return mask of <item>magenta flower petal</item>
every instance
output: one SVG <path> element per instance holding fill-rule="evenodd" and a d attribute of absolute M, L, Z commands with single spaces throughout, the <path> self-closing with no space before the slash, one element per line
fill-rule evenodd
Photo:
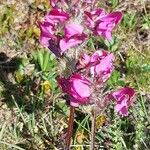
<path fill-rule="evenodd" d="M 47 22 L 39 22 L 40 29 L 41 31 L 40 40 L 40 44 L 47 48 L 48 48 L 58 57 L 60 57 L 62 54 L 61 50 L 58 43 L 59 39 L 54 33 L 55 31 L 54 27 L 51 23 Z"/>
<path fill-rule="evenodd" d="M 91 29 L 95 35 L 96 34 L 102 36 L 107 39 L 110 40 L 112 40 L 112 36 L 111 33 L 114 27 L 118 27 L 117 26 L 120 22 L 122 18 L 122 13 L 118 11 L 110 13 L 111 14 L 105 14 L 107 13 L 103 10 L 99 8 L 100 9 L 97 9 L 91 12 L 87 12 L 87 11 L 84 12 L 85 16 L 85 23 L 89 29 Z"/>
<path fill-rule="evenodd" d="M 47 14 L 45 17 L 45 20 L 53 24 L 60 23 L 67 21 L 69 18 L 69 14 L 59 9 L 55 9 L 57 8 L 53 9 L 48 13 Z"/>
<path fill-rule="evenodd" d="M 111 33 L 113 28 L 113 24 L 109 22 L 102 22 L 100 23 L 99 23 L 96 29 L 97 34 L 104 37 L 105 38 L 109 40 L 112 40 L 112 36 Z"/>
<path fill-rule="evenodd" d="M 121 12 L 117 11 L 115 12 L 113 12 L 101 18 L 100 20 L 104 22 L 110 22 L 115 24 L 115 27 L 119 24 L 122 19 L 123 14 Z"/>
<path fill-rule="evenodd" d="M 59 78 L 57 81 L 59 86 L 61 87 L 64 92 L 68 93 L 69 90 L 70 92 L 70 83 L 69 79 L 67 79 L 63 77 Z"/>
<path fill-rule="evenodd" d="M 84 77 L 79 74 L 76 74 L 72 76 L 71 77 L 66 79 L 64 78 L 62 78 L 58 79 L 58 83 L 60 87 L 61 87 L 63 91 L 67 93 L 70 97 L 70 105 L 74 106 L 75 107 L 81 104 L 84 104 L 88 102 L 89 100 L 89 98 L 91 94 L 90 84 L 91 85 L 90 81 L 89 81 Z"/>
<path fill-rule="evenodd" d="M 79 95 L 82 97 L 89 97 L 90 95 L 90 91 L 88 85 L 87 87 L 87 83 L 86 85 L 82 80 L 78 79 L 77 79 L 73 81 L 73 86 L 76 91 L 78 94 Z"/>
<path fill-rule="evenodd" d="M 48 47 L 51 51 L 52 52 L 54 53 L 56 57 L 61 57 L 63 53 L 62 52 L 59 46 L 59 44 L 57 40 L 55 40 L 51 39 L 50 41 L 49 39 L 49 46 Z"/>
<path fill-rule="evenodd" d="M 78 35 L 82 35 L 84 29 L 83 26 L 79 25 L 80 24 L 71 23 L 69 25 L 68 23 L 65 27 L 65 36 L 66 38 L 70 38 L 70 37 Z"/>
<path fill-rule="evenodd" d="M 65 27 L 64 39 L 63 37 L 60 41 L 60 48 L 62 51 L 63 52 L 64 52 L 68 49 L 72 47 L 74 47 L 78 45 L 79 44 L 80 44 L 85 40 L 86 36 L 83 32 L 83 30 L 84 28 L 80 25 L 73 23 L 69 23 L 71 24 L 67 24 Z"/>
<path fill-rule="evenodd" d="M 115 109 L 120 115 L 124 116 L 128 116 L 128 106 L 124 104 L 120 103 L 122 104 L 116 104 Z"/>
<path fill-rule="evenodd" d="M 81 40 L 74 38 L 70 39 L 64 38 L 60 40 L 60 49 L 61 49 L 63 53 L 68 49 L 72 47 L 77 46 L 77 45 L 82 43 L 82 40 Z"/>
<path fill-rule="evenodd" d="M 117 103 L 116 104 L 115 109 L 119 114 L 123 116 L 127 116 L 128 114 L 128 107 L 132 104 L 134 95 L 135 95 L 135 93 L 134 89 L 126 87 L 124 88 L 122 88 L 117 91 L 112 93 L 113 98 L 115 99 Z"/>
<path fill-rule="evenodd" d="M 88 28 L 92 28 L 90 29 L 94 30 L 96 25 L 97 21 L 105 15 L 106 15 L 105 11 L 103 9 L 97 8 L 99 9 L 96 9 L 90 12 L 86 11 L 84 12 L 85 16 L 85 22 Z"/>
<path fill-rule="evenodd" d="M 94 53 L 91 57 L 90 61 L 91 63 L 97 61 L 98 61 L 104 58 L 108 55 L 108 52 L 104 50 L 98 50 L 95 52 Z"/>
<path fill-rule="evenodd" d="M 101 72 L 106 72 L 112 68 L 113 54 L 109 54 L 109 55 L 102 59 L 101 59 L 100 63 L 95 66 L 95 73 L 99 74 Z"/>
<path fill-rule="evenodd" d="M 121 101 L 126 98 L 125 97 L 126 95 L 128 99 L 127 100 L 128 105 L 131 105 L 132 100 L 135 94 L 135 93 L 134 89 L 127 87 L 123 88 L 122 88 L 118 90 L 112 94 L 114 98 L 118 101 Z"/>
<path fill-rule="evenodd" d="M 51 23 L 47 22 L 39 22 L 40 30 L 41 30 L 40 41 L 41 45 L 42 45 L 46 47 L 50 46 L 49 45 L 49 40 L 52 39 L 56 38 L 54 34 L 54 27 Z"/>
<path fill-rule="evenodd" d="M 107 53 L 109 52 L 102 50 L 104 51 L 97 51 L 91 56 L 91 60 L 90 64 L 91 62 L 90 73 L 93 75 L 91 76 L 99 77 L 99 79 L 103 82 L 105 82 L 110 77 L 114 67 L 113 66 L 113 62 L 114 58 L 113 54 Z"/>
<path fill-rule="evenodd" d="M 102 35 L 103 37 L 107 37 L 105 38 L 111 41 L 112 40 L 112 36 L 111 31 L 105 31 L 107 32 L 103 32 Z"/>
<path fill-rule="evenodd" d="M 103 17 L 99 19 L 99 23 L 97 24 L 96 31 L 98 35 L 100 35 L 109 40 L 112 40 L 112 36 L 111 33 L 114 27 L 116 27 L 118 25 L 122 18 L 122 13 L 120 12 L 114 12 L 112 13 L 111 13 L 107 15 L 106 15 Z"/>
<path fill-rule="evenodd" d="M 71 79 L 72 81 L 72 89 L 77 92 L 76 93 L 79 97 L 80 95 L 81 100 L 85 98 L 90 96 L 91 92 L 90 94 L 90 86 L 89 88 L 90 83 L 87 79 L 79 75 L 73 75 Z"/>

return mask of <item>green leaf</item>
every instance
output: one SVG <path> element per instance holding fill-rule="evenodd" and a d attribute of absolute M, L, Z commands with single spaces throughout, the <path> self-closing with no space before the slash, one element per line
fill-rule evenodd
<path fill-rule="evenodd" d="M 43 69 L 42 67 L 43 71 L 47 71 L 50 60 L 50 56 L 49 52 L 44 51 L 46 52 L 44 52 L 44 56 Z"/>
<path fill-rule="evenodd" d="M 38 61 L 42 71 L 43 65 L 43 52 L 42 51 L 38 51 L 38 55 L 37 53 L 38 57 Z"/>

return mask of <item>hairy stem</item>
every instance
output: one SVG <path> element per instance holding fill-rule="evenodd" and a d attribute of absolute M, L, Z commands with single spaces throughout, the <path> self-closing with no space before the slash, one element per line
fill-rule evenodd
<path fill-rule="evenodd" d="M 95 111 L 93 111 L 92 118 L 91 132 L 91 138 L 90 142 L 91 140 L 90 146 L 90 150 L 94 150 L 95 148 L 95 136 L 96 122 L 96 116 Z"/>
<path fill-rule="evenodd" d="M 70 106 L 70 111 L 69 124 L 67 132 L 66 141 L 66 146 L 65 150 L 69 150 L 70 148 L 70 146 L 72 134 L 74 121 L 74 116 L 75 108 L 72 106 Z"/>

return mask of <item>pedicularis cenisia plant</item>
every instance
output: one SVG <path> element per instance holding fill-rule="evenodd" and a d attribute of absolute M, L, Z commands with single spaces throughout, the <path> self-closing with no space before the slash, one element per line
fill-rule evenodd
<path fill-rule="evenodd" d="M 124 116 L 128 116 L 128 108 L 132 103 L 135 92 L 132 88 L 126 87 L 118 89 L 116 92 L 103 92 L 106 86 L 106 82 L 110 77 L 114 68 L 113 66 L 114 56 L 113 54 L 103 49 L 95 50 L 94 47 L 91 51 L 96 50 L 93 54 L 90 51 L 88 54 L 84 52 L 87 51 L 88 47 L 87 43 L 93 36 L 97 37 L 100 36 L 105 39 L 112 40 L 112 30 L 117 27 L 120 22 L 122 18 L 122 13 L 118 11 L 109 13 L 107 13 L 102 9 L 97 7 L 97 0 L 51 0 L 50 2 L 52 9 L 44 16 L 44 21 L 38 23 L 41 30 L 40 43 L 44 46 L 50 49 L 55 55 L 58 59 L 60 63 L 65 61 L 65 68 L 70 71 L 64 71 L 60 76 L 58 80 L 58 85 L 61 87 L 62 91 L 68 95 L 70 104 L 70 116 L 69 125 L 66 137 L 65 150 L 69 149 L 71 141 L 72 132 L 74 119 L 74 115 L 75 107 L 78 107 L 80 105 L 90 105 L 92 109 L 91 110 L 92 123 L 91 132 L 91 140 L 90 149 L 93 150 L 94 149 L 95 129 L 95 118 L 101 110 L 106 109 L 108 105 L 113 99 L 116 101 L 115 108 L 119 115 Z"/>

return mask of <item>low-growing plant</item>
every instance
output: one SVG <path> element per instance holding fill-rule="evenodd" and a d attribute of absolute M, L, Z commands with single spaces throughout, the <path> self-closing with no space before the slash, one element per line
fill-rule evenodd
<path fill-rule="evenodd" d="M 41 31 L 40 43 L 47 48 L 49 48 L 52 53 L 54 53 L 57 58 L 61 64 L 64 63 L 64 68 L 59 76 L 57 80 L 60 87 L 65 94 L 66 100 L 70 105 L 70 114 L 69 118 L 68 129 L 65 138 L 64 150 L 70 149 L 71 144 L 71 140 L 73 129 L 74 120 L 75 108 L 82 106 L 87 107 L 91 107 L 89 112 L 91 120 L 90 149 L 93 150 L 95 149 L 96 145 L 95 146 L 96 119 L 100 114 L 106 110 L 114 98 L 115 104 L 114 108 L 117 113 L 122 116 L 128 116 L 128 109 L 132 104 L 135 93 L 134 89 L 127 87 L 120 87 L 117 91 L 107 90 L 107 81 L 110 77 L 114 69 L 113 63 L 115 59 L 114 54 L 107 51 L 101 48 L 97 49 L 96 48 L 92 41 L 89 44 L 89 38 L 91 41 L 94 37 L 95 42 L 99 36 L 105 39 L 105 43 L 111 51 L 115 51 L 115 42 L 115 38 L 112 38 L 112 30 L 117 27 L 120 22 L 122 18 L 122 13 L 118 11 L 107 13 L 103 8 L 97 8 L 97 1 L 88 0 L 84 1 L 74 0 L 75 1 L 50 0 L 52 8 L 45 16 L 43 21 L 39 22 L 39 26 Z M 41 55 L 42 52 L 39 51 L 37 56 L 38 62 L 42 71 L 46 71 L 49 66 L 48 64 L 49 58 L 47 53 Z M 126 25 L 125 19 L 129 17 L 125 17 L 123 23 L 130 28 L 135 24 L 134 17 L 130 18 L 130 22 Z M 119 138 L 122 133 L 118 132 L 115 138 Z M 117 5 L 117 1 L 112 1 L 113 6 Z M 117 142 L 115 147 L 119 146 Z M 117 132 L 117 128 L 113 129 Z"/>

